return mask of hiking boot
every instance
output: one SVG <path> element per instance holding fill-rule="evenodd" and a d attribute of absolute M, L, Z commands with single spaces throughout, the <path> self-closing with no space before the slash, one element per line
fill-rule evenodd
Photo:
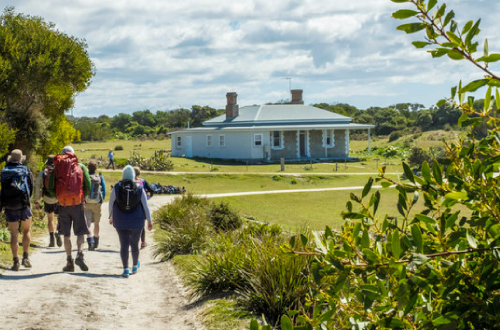
<path fill-rule="evenodd" d="M 95 250 L 94 238 L 93 237 L 89 237 L 87 238 L 88 246 L 88 250 L 91 251 Z"/>
<path fill-rule="evenodd" d="M 59 232 L 55 232 L 55 237 L 57 246 L 60 247 L 62 246 L 62 240 L 60 235 Z"/>
<path fill-rule="evenodd" d="M 13 266 L 11 268 L 12 271 L 19 271 L 20 265 L 19 261 L 18 259 L 14 259 Z"/>
<path fill-rule="evenodd" d="M 48 247 L 55 247 L 55 238 L 53 234 L 51 233 L 50 237 L 50 241 Z"/>
<path fill-rule="evenodd" d="M 79 253 L 76 259 L 75 260 L 75 264 L 79 266 L 82 271 L 88 271 L 88 266 L 85 264 L 83 256 L 83 253 Z"/>
<path fill-rule="evenodd" d="M 67 264 L 63 269 L 64 272 L 74 272 L 74 264 L 73 259 L 68 259 L 67 262 Z"/>
<path fill-rule="evenodd" d="M 32 266 L 28 257 L 24 257 L 22 260 L 22 263 L 21 263 L 24 267 L 29 268 L 33 267 Z"/>
<path fill-rule="evenodd" d="M 99 244 L 99 237 L 94 237 L 94 249 L 97 249 Z"/>

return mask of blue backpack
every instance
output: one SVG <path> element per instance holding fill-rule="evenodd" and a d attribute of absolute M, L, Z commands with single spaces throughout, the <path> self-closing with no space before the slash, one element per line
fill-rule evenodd
<path fill-rule="evenodd" d="M 14 165 L 5 166 L 1 173 L 1 202 L 3 207 L 7 209 L 21 209 L 30 206 L 30 198 L 31 194 L 28 182 L 29 171 L 26 166 Z"/>

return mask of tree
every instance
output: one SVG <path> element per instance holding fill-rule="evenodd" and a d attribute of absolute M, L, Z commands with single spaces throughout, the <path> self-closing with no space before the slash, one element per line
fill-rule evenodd
<path fill-rule="evenodd" d="M 440 162 L 422 163 L 420 176 L 414 175 L 409 166 L 404 163 L 403 169 L 408 181 L 397 182 L 386 176 L 384 168 L 379 178 L 369 180 L 360 194 L 352 193 L 343 216 L 346 221 L 339 234 L 327 228 L 323 234 L 317 234 L 314 243 L 309 242 L 309 250 L 301 253 L 292 250 L 293 244 L 289 244 L 290 253 L 316 256 L 316 260 L 311 266 L 315 281 L 308 302 L 314 313 L 290 317 L 282 316 L 282 329 L 294 329 L 294 322 L 298 329 L 495 329 L 500 321 L 500 203 L 498 191 L 500 179 L 496 174 L 500 160 L 500 121 L 493 110 L 500 106 L 499 91 L 500 77 L 488 69 L 488 64 L 500 60 L 500 54 L 490 54 L 485 41 L 482 56 L 475 56 L 479 44 L 474 40 L 479 33 L 479 21 L 468 21 L 460 29 L 453 11 L 447 11 L 446 5 L 437 6 L 437 0 L 391 0 L 395 2 L 412 4 L 413 9 L 401 9 L 392 14 L 395 19 L 416 18 L 417 22 L 400 25 L 397 29 L 410 33 L 425 31 L 424 41 L 412 42 L 417 48 L 430 47 L 429 53 L 434 57 L 447 56 L 453 60 L 467 60 L 480 70 L 483 78 L 452 88 L 450 98 L 438 101 L 438 106 L 450 103 L 462 112 L 457 124 L 469 129 L 469 137 L 445 143 L 446 153 Z M 378 215 L 377 210 L 382 197 L 380 191 L 371 191 L 376 180 L 384 187 L 394 186 L 398 193 L 397 203 L 398 215 Z M 466 95 L 483 87 L 487 88 L 482 109 L 474 109 L 474 99 Z M 478 139 L 474 136 L 474 127 L 487 122 L 490 128 L 486 137 Z M 414 210 L 419 199 L 423 199 L 423 210 Z M 255 330 L 260 327 L 253 321 L 250 329 Z M 495 96 L 493 105 L 492 91 Z"/>
<path fill-rule="evenodd" d="M 6 122 L 10 128 L 17 130 L 16 140 L 14 146 L 23 150 L 28 156 L 46 149 L 42 146 L 43 136 L 56 139 L 58 149 L 70 141 L 66 139 L 75 135 L 60 131 L 54 123 L 62 123 L 65 119 L 60 117 L 73 106 L 75 94 L 86 90 L 95 71 L 86 51 L 87 46 L 84 41 L 67 35 L 55 29 L 54 24 L 45 22 L 42 18 L 29 16 L 15 13 L 13 7 L 7 7 L 0 18 L 0 82 L 0 103 Z M 71 124 L 66 122 L 64 127 L 71 129 Z"/>

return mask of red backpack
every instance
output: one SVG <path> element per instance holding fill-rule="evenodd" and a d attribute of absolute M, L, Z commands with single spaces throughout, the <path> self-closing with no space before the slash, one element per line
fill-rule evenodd
<path fill-rule="evenodd" d="M 63 155 L 57 154 L 54 159 L 55 171 L 54 169 L 55 177 L 55 189 L 59 205 L 64 206 L 70 206 L 79 205 L 84 203 L 83 180 L 83 172 L 78 163 L 78 159 L 76 155 L 72 153 L 67 152 Z"/>

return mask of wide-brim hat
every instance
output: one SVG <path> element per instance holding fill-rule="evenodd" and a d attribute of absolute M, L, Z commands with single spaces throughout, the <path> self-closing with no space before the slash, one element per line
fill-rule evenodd
<path fill-rule="evenodd" d="M 65 146 L 62 150 L 62 154 L 69 153 L 73 153 L 73 154 L 75 153 L 73 147 L 69 146 Z"/>
<path fill-rule="evenodd" d="M 23 162 L 26 158 L 26 157 L 20 149 L 14 149 L 8 157 L 7 162 Z"/>

